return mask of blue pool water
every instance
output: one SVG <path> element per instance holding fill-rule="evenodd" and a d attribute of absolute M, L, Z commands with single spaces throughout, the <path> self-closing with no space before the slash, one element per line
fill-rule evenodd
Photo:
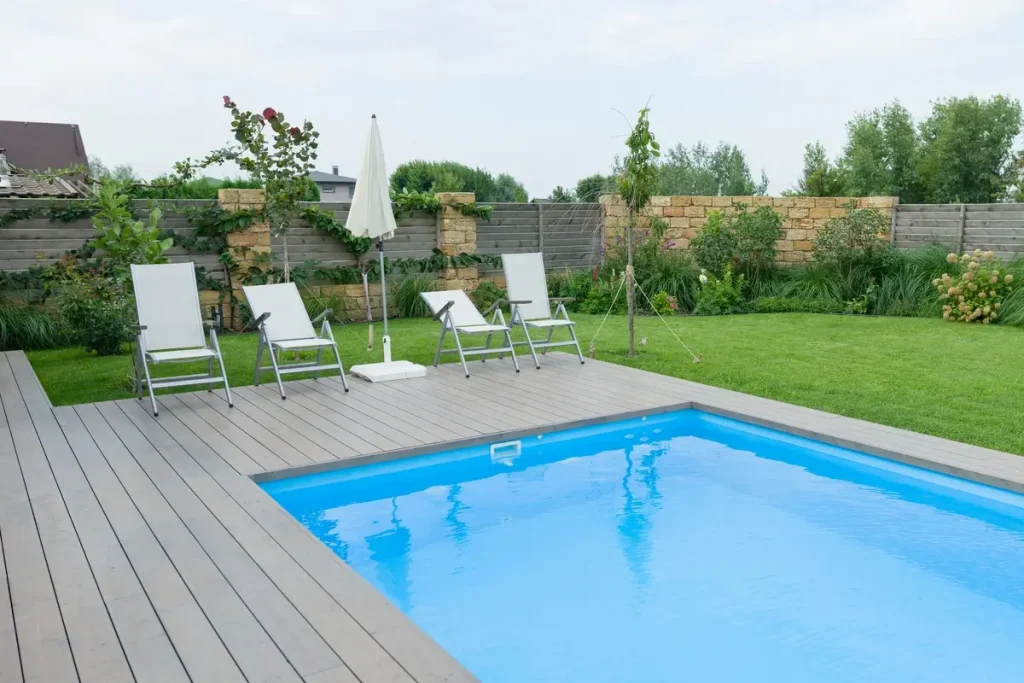
<path fill-rule="evenodd" d="M 1024 682 L 1024 497 L 694 410 L 527 438 L 516 461 L 493 463 L 487 446 L 270 483 L 264 488 L 302 523 L 486 683 L 560 681 L 595 683 L 752 681 L 771 682 Z"/>

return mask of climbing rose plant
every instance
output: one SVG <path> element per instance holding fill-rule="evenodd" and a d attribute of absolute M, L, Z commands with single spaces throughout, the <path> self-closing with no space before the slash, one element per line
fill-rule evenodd
<path fill-rule="evenodd" d="M 944 303 L 943 318 L 949 320 L 989 324 L 998 320 L 1003 300 L 1013 288 L 1013 275 L 1006 272 L 992 251 L 976 251 L 958 256 L 954 252 L 947 255 L 947 263 L 958 266 L 958 273 L 953 275 L 946 273 L 932 281 Z"/>

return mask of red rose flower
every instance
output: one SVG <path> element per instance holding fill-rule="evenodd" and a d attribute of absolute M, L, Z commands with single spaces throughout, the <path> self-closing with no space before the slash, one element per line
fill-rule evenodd
<path fill-rule="evenodd" d="M 293 136 L 298 136 L 301 132 L 300 128 L 296 127 L 291 127 L 288 132 Z"/>
<path fill-rule="evenodd" d="M 264 117 L 269 120 L 275 118 L 277 114 L 276 110 L 268 106 L 263 112 Z"/>
<path fill-rule="evenodd" d="M 224 97 L 223 95 L 223 101 L 225 106 L 230 106 L 231 104 L 231 100 L 230 96 L 225 95 Z"/>

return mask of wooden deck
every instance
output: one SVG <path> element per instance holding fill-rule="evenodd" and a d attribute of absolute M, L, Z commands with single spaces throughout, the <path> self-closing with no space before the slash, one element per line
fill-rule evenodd
<path fill-rule="evenodd" d="M 468 381 L 453 365 L 430 371 L 427 378 L 372 386 L 356 381 L 347 395 L 336 380 L 291 382 L 285 402 L 269 387 L 235 389 L 236 407 L 229 410 L 221 394 L 201 392 L 162 397 L 161 417 L 155 418 L 135 399 L 52 409 L 23 352 L 0 354 L 0 679 L 5 683 L 199 681 L 419 682 L 475 680 L 473 676 L 263 493 L 253 480 L 414 453 L 635 414 L 696 407 L 1024 492 L 1023 458 L 593 361 L 582 367 L 570 356 L 550 353 L 541 372 L 526 367 L 516 376 L 507 361 L 473 365 Z"/>

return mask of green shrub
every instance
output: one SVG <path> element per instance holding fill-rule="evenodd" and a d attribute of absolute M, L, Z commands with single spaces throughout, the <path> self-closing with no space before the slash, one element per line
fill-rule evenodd
<path fill-rule="evenodd" d="M 726 265 L 721 277 L 702 272 L 701 287 L 694 313 L 701 315 L 719 315 L 737 312 L 741 309 L 743 299 L 744 275 L 734 276 L 731 265 Z"/>
<path fill-rule="evenodd" d="M 486 310 L 497 301 L 507 299 L 507 295 L 506 290 L 498 286 L 493 281 L 482 280 L 469 296 L 480 311 Z"/>
<path fill-rule="evenodd" d="M 424 292 L 435 291 L 437 287 L 437 279 L 431 276 L 419 275 L 414 275 L 403 278 L 398 286 L 394 299 L 398 314 L 403 317 L 424 317 L 430 315 L 430 309 L 420 294 Z"/>
<path fill-rule="evenodd" d="M 566 309 L 570 312 L 579 312 L 582 308 L 593 285 L 594 276 L 590 269 L 573 270 L 565 269 L 550 274 L 547 279 L 549 297 L 555 298 L 569 298 L 573 300 L 565 303 Z"/>
<path fill-rule="evenodd" d="M 678 310 L 678 304 L 676 299 L 664 291 L 660 291 L 653 296 L 651 300 L 652 309 L 659 315 L 664 316 L 675 314 Z"/>
<path fill-rule="evenodd" d="M 705 225 L 690 242 L 690 249 L 699 267 L 718 277 L 723 276 L 727 265 L 732 263 L 737 250 L 737 241 L 736 234 L 726 222 L 724 214 L 719 211 L 713 211 L 708 214 Z"/>
<path fill-rule="evenodd" d="M 749 281 L 761 279 L 776 268 L 776 242 L 785 236 L 782 229 L 783 217 L 771 207 L 763 206 L 749 213 L 744 205 L 737 205 L 738 213 L 726 217 L 726 226 L 733 231 L 735 236 L 735 259 L 738 271 Z"/>
<path fill-rule="evenodd" d="M 50 313 L 25 304 L 0 299 L 0 351 L 13 350 L 29 350 L 55 348 L 67 341 L 57 322 Z"/>
<path fill-rule="evenodd" d="M 753 313 L 777 313 L 794 312 L 828 314 L 844 313 L 844 305 L 838 301 L 812 298 L 767 296 L 759 298 L 749 302 L 746 307 L 747 311 Z"/>
<path fill-rule="evenodd" d="M 621 276 L 614 279 L 599 279 L 590 290 L 580 309 L 583 313 L 603 315 L 608 312 L 614 301 L 614 308 L 610 311 L 614 314 L 625 314 L 627 307 L 625 286 L 623 284 L 620 291 Z"/>
<path fill-rule="evenodd" d="M 947 260 L 950 265 L 959 265 L 960 272 L 952 276 L 946 273 L 932 281 L 943 303 L 943 318 L 963 322 L 979 322 L 986 324 L 997 321 L 1001 314 L 1002 302 L 1014 289 L 1014 276 L 1005 270 L 993 252 L 983 252 L 979 249 L 959 256 L 953 253 L 948 254 Z"/>
<path fill-rule="evenodd" d="M 680 309 L 692 311 L 696 304 L 700 287 L 699 278 L 700 271 L 689 254 L 682 250 L 668 248 L 659 250 L 639 264 L 640 268 L 636 269 L 637 282 L 648 295 L 662 291 L 676 300 Z"/>
<path fill-rule="evenodd" d="M 336 295 L 324 296 L 317 296 L 307 293 L 302 298 L 306 312 L 310 320 L 314 320 L 326 310 L 330 309 L 332 312 L 328 319 L 332 321 L 338 320 L 343 309 L 343 305 L 340 297 Z"/>
<path fill-rule="evenodd" d="M 124 344 L 133 337 L 135 320 L 132 298 L 122 283 L 95 273 L 76 273 L 59 284 L 56 289 L 57 307 L 59 314 L 67 327 L 71 338 L 85 347 L 86 351 L 95 352 L 99 355 L 113 355 L 122 352 Z"/>
<path fill-rule="evenodd" d="M 848 215 L 831 219 L 822 227 L 814 241 L 814 257 L 816 261 L 840 265 L 873 264 L 877 256 L 889 246 L 881 236 L 888 233 L 890 218 L 873 209 L 856 209 L 851 206 Z"/>
<path fill-rule="evenodd" d="M 173 238 L 160 238 L 161 231 L 158 224 L 162 214 L 157 206 L 150 212 L 148 225 L 135 219 L 129 206 L 129 196 L 120 192 L 117 184 L 105 184 L 100 190 L 97 199 L 99 209 L 93 218 L 93 225 L 98 235 L 88 244 L 90 248 L 101 251 L 104 263 L 119 277 L 128 280 L 130 265 L 135 264 L 146 264 L 167 263 L 165 252 L 173 246 Z"/>

